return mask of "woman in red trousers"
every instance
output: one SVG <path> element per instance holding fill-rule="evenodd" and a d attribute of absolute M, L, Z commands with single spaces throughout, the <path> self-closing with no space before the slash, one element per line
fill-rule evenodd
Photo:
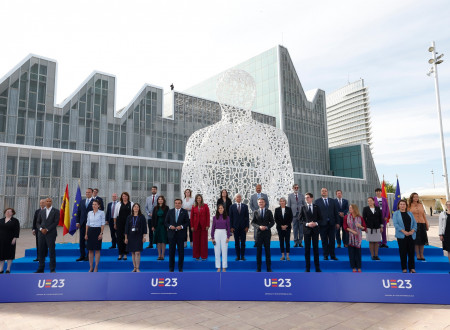
<path fill-rule="evenodd" d="M 202 257 L 202 260 L 206 260 L 208 256 L 208 230 L 210 226 L 210 213 L 208 205 L 204 203 L 203 198 L 201 194 L 197 194 L 195 197 L 195 201 L 194 205 L 191 210 L 191 217 L 190 221 L 192 229 L 193 235 L 193 258 L 198 260 Z"/>

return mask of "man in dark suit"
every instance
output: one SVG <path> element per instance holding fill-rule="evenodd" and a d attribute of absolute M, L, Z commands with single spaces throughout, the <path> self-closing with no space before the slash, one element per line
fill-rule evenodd
<path fill-rule="evenodd" d="M 338 207 L 337 202 L 333 199 L 328 197 L 328 192 L 327 188 L 321 188 L 321 198 L 316 199 L 314 203 L 319 207 L 322 219 L 319 223 L 319 227 L 323 250 L 324 260 L 328 260 L 328 256 L 330 256 L 332 260 L 338 260 L 335 255 L 335 229 L 339 228 L 339 220 Z"/>
<path fill-rule="evenodd" d="M 45 199 L 41 199 L 40 202 L 40 208 L 35 211 L 32 226 L 32 232 L 36 239 L 36 252 L 37 254 L 36 259 L 32 260 L 35 261 L 39 261 L 39 257 L 38 238 L 39 238 L 37 224 L 37 220 L 41 211 L 44 209 L 45 209 L 46 201 Z"/>
<path fill-rule="evenodd" d="M 252 212 L 254 212 L 259 208 L 258 203 L 258 199 L 262 197 L 265 201 L 265 208 L 268 209 L 269 207 L 269 203 L 267 194 L 262 193 L 262 185 L 258 183 L 255 187 L 256 194 L 251 195 L 249 205 Z M 256 235 L 256 231 L 254 231 L 254 239 L 255 243 L 254 247 L 256 247 L 256 242 L 257 238 Z"/>
<path fill-rule="evenodd" d="M 183 272 L 184 254 L 184 242 L 187 236 L 187 228 L 189 224 L 189 216 L 186 210 L 181 208 L 182 204 L 182 200 L 178 198 L 174 202 L 175 208 L 168 211 L 165 221 L 165 225 L 168 230 L 169 252 L 169 271 L 172 272 L 174 271 L 175 263 L 175 254 L 176 248 L 178 251 L 178 266 L 179 272 Z"/>
<path fill-rule="evenodd" d="M 236 257 L 236 261 L 242 260 L 245 261 L 246 234 L 247 234 L 249 227 L 249 215 L 248 206 L 241 202 L 243 197 L 239 193 L 235 195 L 235 199 L 236 203 L 231 206 L 229 215 L 230 219 L 230 229 L 234 236 L 235 243 Z"/>
<path fill-rule="evenodd" d="M 271 265 L 270 243 L 271 237 L 271 228 L 275 224 L 272 212 L 268 209 L 265 208 L 265 199 L 261 197 L 258 200 L 258 204 L 259 208 L 253 212 L 253 217 L 252 224 L 256 233 L 257 260 L 257 272 L 261 272 L 262 256 L 262 246 L 264 245 L 266 260 L 267 272 L 272 272 Z"/>
<path fill-rule="evenodd" d="M 47 247 L 48 247 L 50 259 L 50 272 L 55 273 L 56 264 L 55 243 L 57 235 L 57 228 L 59 221 L 60 211 L 52 207 L 52 199 L 47 197 L 46 202 L 46 208 L 40 211 L 39 216 L 37 220 L 36 225 L 39 231 L 38 233 L 39 237 L 38 247 L 39 249 L 39 267 L 35 273 L 43 273 L 45 268 L 45 259 Z"/>
<path fill-rule="evenodd" d="M 116 248 L 116 231 L 114 228 L 114 218 L 115 206 L 116 208 L 118 202 L 117 199 L 117 194 L 113 192 L 112 197 L 112 202 L 108 203 L 106 213 L 105 221 L 105 225 L 109 225 L 112 245 L 109 249 L 113 249 Z"/>
<path fill-rule="evenodd" d="M 99 201 L 100 205 L 99 203 L 99 209 L 103 211 L 104 211 L 104 205 L 103 200 L 102 198 L 98 196 L 98 192 L 99 192 L 98 188 L 94 188 L 93 191 L 92 195 L 92 199 L 95 200 Z"/>
<path fill-rule="evenodd" d="M 88 261 L 87 252 L 86 253 L 85 242 L 86 229 L 87 217 L 88 213 L 94 209 L 92 209 L 93 197 L 92 199 L 93 189 L 91 188 L 87 188 L 86 193 L 86 198 L 82 200 L 78 207 L 78 210 L 76 216 L 76 227 L 79 228 L 80 238 L 79 247 L 80 245 L 80 257 L 75 261 Z"/>
<path fill-rule="evenodd" d="M 340 233 L 342 229 L 342 241 L 344 245 L 344 247 L 348 247 L 348 232 L 344 230 L 343 223 L 345 215 L 349 212 L 349 205 L 348 200 L 342 198 L 342 191 L 337 189 L 336 194 L 336 201 L 338 205 L 339 223 L 340 228 L 336 228 L 336 235 L 337 247 L 340 248 L 341 246 L 341 235 Z"/>
<path fill-rule="evenodd" d="M 321 272 L 319 261 L 319 250 L 318 246 L 319 236 L 319 223 L 321 222 L 322 218 L 319 207 L 313 203 L 313 193 L 306 193 L 305 198 L 306 204 L 301 207 L 301 211 L 300 215 L 301 221 L 304 226 L 305 254 L 305 265 L 306 263 L 305 271 L 310 273 L 310 256 L 311 242 L 312 240 L 315 268 L 316 272 Z"/>

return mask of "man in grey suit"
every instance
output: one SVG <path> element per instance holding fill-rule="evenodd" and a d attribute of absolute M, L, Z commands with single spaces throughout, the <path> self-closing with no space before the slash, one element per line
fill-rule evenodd
<path fill-rule="evenodd" d="M 147 196 L 145 208 L 147 217 L 149 233 L 149 244 L 146 248 L 153 248 L 153 241 L 152 220 L 152 215 L 153 209 L 157 204 L 157 200 L 159 196 L 157 193 L 157 189 L 159 189 L 155 186 L 153 186 L 151 190 L 152 190 L 152 195 L 148 197 Z"/>
<path fill-rule="evenodd" d="M 305 204 L 305 200 L 304 195 L 299 192 L 299 185 L 294 183 L 293 188 L 293 193 L 288 195 L 288 201 L 287 206 L 292 209 L 293 217 L 293 225 L 294 243 L 295 243 L 294 247 L 303 247 L 302 243 L 303 237 L 303 223 L 301 223 L 300 215 L 302 206 L 306 205 Z"/>
<path fill-rule="evenodd" d="M 43 273 L 45 266 L 45 260 L 47 247 L 48 247 L 50 260 L 50 272 L 55 273 L 56 264 L 55 243 L 57 235 L 57 227 L 59 222 L 60 214 L 59 210 L 52 207 L 52 199 L 47 197 L 46 202 L 46 208 L 41 211 L 38 217 L 36 224 L 38 230 L 38 235 L 39 263 L 39 267 L 35 273 Z"/>
<path fill-rule="evenodd" d="M 263 198 L 265 202 L 265 209 L 269 209 L 269 203 L 267 194 L 262 193 L 262 185 L 258 183 L 255 187 L 256 193 L 252 195 L 251 194 L 250 203 L 250 208 L 254 213 L 259 208 L 258 204 L 258 200 L 259 198 Z M 256 247 L 256 239 L 257 239 L 256 235 L 256 231 L 254 231 L 254 239 L 255 243 L 254 247 Z"/>

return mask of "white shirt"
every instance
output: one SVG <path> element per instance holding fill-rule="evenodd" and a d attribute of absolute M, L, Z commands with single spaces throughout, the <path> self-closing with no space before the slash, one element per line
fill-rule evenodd
<path fill-rule="evenodd" d="M 375 208 L 370 208 L 370 210 L 373 212 L 371 213 L 375 213 Z"/>
<path fill-rule="evenodd" d="M 382 198 L 378 198 L 377 196 L 378 205 L 382 211 Z"/>
<path fill-rule="evenodd" d="M 92 211 L 88 212 L 87 221 L 86 225 L 90 227 L 100 227 L 104 225 L 105 225 L 105 215 L 104 211 L 100 210 L 98 210 L 94 215 L 94 211 Z"/>
<path fill-rule="evenodd" d="M 285 210 L 285 208 L 281 208 L 283 218 L 284 218 Z"/>
<path fill-rule="evenodd" d="M 52 210 L 52 205 L 50 208 L 46 208 L 46 217 L 47 219 L 49 215 L 51 210 Z"/>
<path fill-rule="evenodd" d="M 186 200 L 186 198 L 184 198 L 182 204 L 182 208 L 188 211 L 189 218 L 190 218 L 191 212 L 192 207 L 194 203 L 194 198 L 192 197 L 190 197 L 189 200 Z"/>

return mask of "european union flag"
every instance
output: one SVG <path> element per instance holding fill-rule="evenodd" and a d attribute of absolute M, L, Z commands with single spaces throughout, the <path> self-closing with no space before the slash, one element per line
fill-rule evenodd
<path fill-rule="evenodd" d="M 399 182 L 397 177 L 396 191 L 395 193 L 394 206 L 393 204 L 392 212 L 396 211 L 397 209 L 397 205 L 400 200 L 401 200 L 401 196 Z"/>
<path fill-rule="evenodd" d="M 73 208 L 72 216 L 69 230 L 69 234 L 74 235 L 77 229 L 76 226 L 76 215 L 77 217 L 78 208 L 80 204 L 82 199 L 81 192 L 79 184 L 78 185 L 77 191 L 74 203 Z"/>

